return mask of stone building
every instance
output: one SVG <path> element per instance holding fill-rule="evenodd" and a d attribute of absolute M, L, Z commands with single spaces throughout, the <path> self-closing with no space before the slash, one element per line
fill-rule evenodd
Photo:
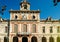
<path fill-rule="evenodd" d="M 51 17 L 46 18 L 48 19 L 40 19 L 40 10 L 30 10 L 30 3 L 25 0 L 23 0 L 20 4 L 20 10 L 10 10 L 10 23 L 9 36 L 9 42 L 60 42 L 60 20 L 56 20 L 51 18 Z"/>
<path fill-rule="evenodd" d="M 0 42 L 5 42 L 3 41 L 7 42 L 7 38 L 8 32 L 8 21 L 4 19 L 3 20 L 0 16 Z"/>

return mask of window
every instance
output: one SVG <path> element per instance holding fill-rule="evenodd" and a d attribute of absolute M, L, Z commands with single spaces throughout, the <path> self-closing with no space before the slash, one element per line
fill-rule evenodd
<path fill-rule="evenodd" d="M 15 19 L 19 18 L 17 16 L 17 15 L 15 15 Z"/>
<path fill-rule="evenodd" d="M 18 25 L 16 23 L 14 26 L 14 33 L 17 33 L 18 31 Z"/>
<path fill-rule="evenodd" d="M 60 33 L 60 26 L 57 27 L 57 32 Z"/>
<path fill-rule="evenodd" d="M 53 37 L 49 37 L 49 42 L 54 42 L 54 38 Z"/>
<path fill-rule="evenodd" d="M 23 32 L 27 32 L 27 25 L 25 24 L 23 24 Z"/>
<path fill-rule="evenodd" d="M 35 19 L 35 16 L 33 14 L 32 19 Z"/>
<path fill-rule="evenodd" d="M 52 27 L 53 28 L 51 25 L 50 29 L 50 33 L 53 33 Z"/>
<path fill-rule="evenodd" d="M 57 40 L 57 42 L 60 42 L 60 37 L 58 35 Z"/>
<path fill-rule="evenodd" d="M 18 42 L 18 37 L 16 35 L 14 38 L 13 36 L 13 41 L 11 42 Z"/>
<path fill-rule="evenodd" d="M 8 31 L 8 27 L 6 25 L 5 27 L 5 33 L 9 32 Z"/>
<path fill-rule="evenodd" d="M 32 32 L 35 33 L 36 33 L 36 24 L 33 24 L 32 27 Z"/>
<path fill-rule="evenodd" d="M 46 37 L 42 37 L 42 42 L 47 42 L 47 41 Z"/>
<path fill-rule="evenodd" d="M 24 5 L 24 9 L 27 9 L 27 5 Z"/>
<path fill-rule="evenodd" d="M 4 42 L 8 42 L 8 38 L 6 37 L 4 37 Z"/>
<path fill-rule="evenodd" d="M 31 42 L 37 42 L 37 37 L 33 36 L 31 39 Z"/>
<path fill-rule="evenodd" d="M 45 26 L 43 26 L 43 33 L 45 33 Z"/>

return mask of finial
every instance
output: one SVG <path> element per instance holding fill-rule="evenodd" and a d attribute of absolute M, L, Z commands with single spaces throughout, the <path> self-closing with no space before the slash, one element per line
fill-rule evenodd
<path fill-rule="evenodd" d="M 25 3 L 27 0 L 24 0 Z"/>

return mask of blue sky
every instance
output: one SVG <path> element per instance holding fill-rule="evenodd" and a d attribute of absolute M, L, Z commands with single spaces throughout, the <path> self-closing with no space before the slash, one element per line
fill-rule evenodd
<path fill-rule="evenodd" d="M 50 16 L 54 19 L 60 19 L 60 4 L 59 2 L 57 6 L 54 6 L 53 4 L 53 0 L 28 0 L 31 5 L 30 9 L 31 7 L 31 10 L 38 10 L 39 8 L 40 12 L 40 17 L 41 19 L 45 19 Z M 3 5 L 7 5 L 6 12 L 5 10 L 4 15 L 0 15 L 4 18 L 7 19 L 9 19 L 10 15 L 9 10 L 11 9 L 15 10 L 19 10 L 20 6 L 20 4 L 21 0 L 0 0 L 0 7 Z"/>

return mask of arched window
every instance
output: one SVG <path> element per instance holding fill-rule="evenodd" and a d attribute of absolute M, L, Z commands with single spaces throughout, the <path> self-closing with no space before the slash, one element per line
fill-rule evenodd
<path fill-rule="evenodd" d="M 32 27 L 32 33 L 36 33 L 36 24 L 33 24 Z"/>
<path fill-rule="evenodd" d="M 47 41 L 46 37 L 42 37 L 42 42 L 47 42 Z"/>
<path fill-rule="evenodd" d="M 34 16 L 33 14 L 32 19 L 35 19 L 35 15 Z"/>
<path fill-rule="evenodd" d="M 27 24 L 23 24 L 23 32 L 27 32 Z"/>
<path fill-rule="evenodd" d="M 28 38 L 27 37 L 23 37 L 22 40 L 22 42 L 28 42 Z"/>
<path fill-rule="evenodd" d="M 14 26 L 14 33 L 18 33 L 18 25 L 16 23 Z"/>
<path fill-rule="evenodd" d="M 18 37 L 13 37 L 13 42 L 18 42 Z"/>
<path fill-rule="evenodd" d="M 50 37 L 49 40 L 49 42 L 54 42 L 54 38 L 52 37 Z"/>
<path fill-rule="evenodd" d="M 53 33 L 53 27 L 51 25 L 50 29 L 50 33 Z"/>
<path fill-rule="evenodd" d="M 45 26 L 42 27 L 43 33 L 45 33 Z"/>
<path fill-rule="evenodd" d="M 17 17 L 19 16 L 15 15 L 15 19 L 19 18 Z"/>
<path fill-rule="evenodd" d="M 31 42 L 37 42 L 37 38 L 35 36 L 31 38 Z"/>
<path fill-rule="evenodd" d="M 57 37 L 57 42 L 60 42 L 60 37 Z"/>
<path fill-rule="evenodd" d="M 8 38 L 6 37 L 4 37 L 4 42 L 8 42 Z"/>

